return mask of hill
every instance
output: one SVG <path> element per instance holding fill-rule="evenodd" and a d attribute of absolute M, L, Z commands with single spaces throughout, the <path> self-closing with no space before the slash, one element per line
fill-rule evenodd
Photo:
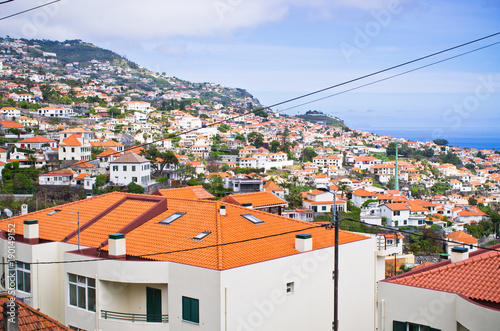
<path fill-rule="evenodd" d="M 28 40 L 22 39 L 29 46 L 28 56 L 41 56 L 43 52 L 54 53 L 57 55 L 57 59 L 64 65 L 68 63 L 78 62 L 84 66 L 92 60 L 108 61 L 113 65 L 127 66 L 131 68 L 138 68 L 137 64 L 129 61 L 116 53 L 109 50 L 98 47 L 92 44 L 83 42 L 80 40 L 67 40 L 62 42 L 49 40 Z"/>
<path fill-rule="evenodd" d="M 316 111 L 308 111 L 304 114 L 294 116 L 313 123 L 314 123 L 326 125 L 337 127 L 347 128 L 343 121 L 341 119 L 324 114 L 322 112 L 318 111 L 314 110 Z"/>

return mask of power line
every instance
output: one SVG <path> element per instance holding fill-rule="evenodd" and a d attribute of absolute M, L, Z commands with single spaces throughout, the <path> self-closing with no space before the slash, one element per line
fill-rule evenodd
<path fill-rule="evenodd" d="M 496 42 L 491 44 L 478 48 L 450 57 L 425 65 L 397 74 L 368 83 L 349 89 L 333 94 L 320 98 L 316 99 L 294 106 L 280 110 L 280 112 L 290 110 L 319 101 L 330 98 L 336 96 L 365 87 L 388 80 L 394 78 L 416 71 L 442 63 L 474 52 L 500 44 L 500 42 Z"/>
<path fill-rule="evenodd" d="M 137 255 L 131 255 L 131 257 L 138 258 L 161 255 L 165 255 L 169 254 L 180 253 L 198 250 L 212 248 L 220 247 L 248 242 L 270 238 L 294 233 L 301 232 L 311 229 L 316 229 L 326 227 L 323 225 L 317 225 L 304 228 L 297 230 L 288 231 L 259 237 L 252 238 L 231 242 L 204 246 L 177 250 L 152 253 Z M 66 264 L 71 263 L 92 262 L 96 262 L 110 260 L 115 260 L 117 259 L 107 257 L 109 258 L 91 259 L 82 260 L 62 261 L 50 261 L 34 262 L 29 264 L 39 264 L 43 265 L 50 264 Z M 10 264 L 8 262 L 0 264 L 6 265 Z"/>
<path fill-rule="evenodd" d="M 47 6 L 60 1 L 62 0 L 55 0 L 48 3 L 43 4 L 38 6 L 27 9 L 13 14 L 0 18 L 0 21 L 3 20 L 25 13 L 31 11 Z"/>
<path fill-rule="evenodd" d="M 267 106 L 248 111 L 243 113 L 223 120 L 208 124 L 207 127 L 215 126 L 250 114 L 257 110 L 269 110 L 272 108 L 317 94 L 342 86 L 386 72 L 414 63 L 460 48 L 470 45 L 474 43 L 500 35 L 500 32 L 499 32 L 467 42 L 412 60 L 393 66 L 365 75 L 333 85 L 289 99 Z M 435 63 L 411 70 L 407 72 L 408 73 L 458 57 L 498 44 L 494 43 L 480 48 L 439 61 Z M 147 143 L 136 145 L 123 151 L 125 152 L 133 149 L 154 144 L 165 139 L 165 138 Z M 199 127 L 174 134 L 170 137 L 175 137 L 203 129 L 203 127 Z M 382 81 L 405 74 L 406 73 L 401 73 L 401 74 L 379 80 Z M 369 83 L 371 84 L 379 83 L 379 81 Z M 365 86 L 365 85 L 358 87 L 359 88 Z M 341 93 L 346 93 L 350 90 Z"/>
<path fill-rule="evenodd" d="M 345 219 L 365 225 L 370 226 L 376 227 L 387 231 L 394 232 L 399 232 L 404 233 L 410 235 L 414 235 L 419 236 L 425 238 L 431 239 L 448 243 L 452 243 L 462 245 L 471 246 L 479 249 L 483 249 L 493 251 L 500 252 L 500 249 L 496 249 L 485 247 L 480 247 L 479 245 L 469 244 L 465 244 L 465 243 L 453 240 L 443 239 L 445 238 L 432 237 L 424 234 L 416 233 L 409 231 L 397 229 L 390 227 L 386 226 L 367 223 L 362 221 L 351 218 L 345 218 L 344 216 L 344 220 Z"/>

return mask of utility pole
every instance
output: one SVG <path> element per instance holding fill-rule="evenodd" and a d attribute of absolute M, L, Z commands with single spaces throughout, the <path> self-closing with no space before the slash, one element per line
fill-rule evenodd
<path fill-rule="evenodd" d="M 335 240 L 334 263 L 334 326 L 333 330 L 338 331 L 338 288 L 339 270 L 338 266 L 339 256 L 339 223 L 336 210 L 336 190 L 334 193 L 334 203 L 333 218 L 333 222 L 335 225 Z"/>

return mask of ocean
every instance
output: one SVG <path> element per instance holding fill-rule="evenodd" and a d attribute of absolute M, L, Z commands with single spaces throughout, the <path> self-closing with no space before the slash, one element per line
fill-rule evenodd
<path fill-rule="evenodd" d="M 408 140 L 425 142 L 433 140 L 437 138 L 442 138 L 448 140 L 450 146 L 457 146 L 462 148 L 493 149 L 500 150 L 500 129 L 494 128 L 464 128 L 454 131 L 441 131 L 431 128 L 392 128 L 372 128 L 366 129 L 360 129 L 381 135 L 390 135 L 396 138 L 404 138 Z"/>

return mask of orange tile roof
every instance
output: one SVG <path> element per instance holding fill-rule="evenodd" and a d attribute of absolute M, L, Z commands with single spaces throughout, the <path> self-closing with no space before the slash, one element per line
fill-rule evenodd
<path fill-rule="evenodd" d="M 370 192 L 366 190 L 362 189 L 359 189 L 355 191 L 351 194 L 362 197 L 376 197 L 377 195 L 377 193 Z"/>
<path fill-rule="evenodd" d="M 390 209 L 394 211 L 409 210 L 410 208 L 407 204 L 401 203 L 389 203 L 387 204 L 383 204 L 386 206 Z"/>
<path fill-rule="evenodd" d="M 283 189 L 278 186 L 275 182 L 271 180 L 272 181 L 268 181 L 263 187 L 266 191 L 272 192 L 279 191 L 284 191 Z"/>
<path fill-rule="evenodd" d="M 108 157 L 112 155 L 117 156 L 117 157 L 123 154 L 120 152 L 118 152 L 112 148 L 109 148 L 97 155 L 95 156 L 98 157 Z"/>
<path fill-rule="evenodd" d="M 12 121 L 0 121 L 0 125 L 1 125 L 6 129 L 12 129 L 16 128 L 18 129 L 22 129 L 25 127 L 20 123 L 19 123 Z"/>
<path fill-rule="evenodd" d="M 449 234 L 446 238 L 452 239 L 452 240 L 467 244 L 477 244 L 478 242 L 478 240 L 472 236 L 460 230 L 459 230 Z"/>
<path fill-rule="evenodd" d="M 72 330 L 54 319 L 46 315 L 22 302 L 18 298 L 14 298 L 18 305 L 18 327 L 19 331 L 35 331 L 39 330 L 58 331 L 62 330 L 67 331 Z M 0 294 L 0 330 L 4 331 L 3 314 L 3 304 L 11 298 L 5 294 Z"/>
<path fill-rule="evenodd" d="M 80 138 L 82 136 L 80 135 L 72 135 L 67 138 L 62 140 L 61 145 L 63 144 L 66 146 L 82 146 L 82 143 L 76 138 Z"/>
<path fill-rule="evenodd" d="M 43 143 L 56 142 L 55 140 L 51 139 L 41 136 L 35 136 L 30 138 L 29 138 L 16 142 L 19 143 Z"/>
<path fill-rule="evenodd" d="M 72 244 L 78 242 L 75 234 L 77 216 L 75 212 L 79 211 L 81 226 L 80 240 L 82 245 L 88 245 L 105 250 L 109 249 L 105 243 L 108 235 L 120 231 L 126 235 L 127 256 L 163 261 L 169 261 L 218 270 L 227 269 L 293 255 L 299 253 L 295 248 L 295 234 L 306 233 L 313 235 L 313 249 L 319 249 L 334 246 L 334 231 L 305 222 L 226 203 L 226 216 L 221 216 L 219 210 L 222 203 L 218 201 L 197 201 L 115 192 L 7 219 L 0 222 L 0 229 L 7 230 L 10 224 L 16 224 L 17 235 L 23 235 L 23 220 L 38 219 L 40 239 L 52 241 L 63 241 L 67 236 Z M 339 243 L 343 244 L 370 238 L 359 234 L 344 231 L 340 231 Z M 157 224 L 177 211 L 186 214 L 169 225 Z M 265 222 L 257 225 L 244 218 L 242 214 L 251 214 Z M 191 239 L 204 231 L 211 233 L 201 241 Z M 50 217 L 48 213 L 54 209 L 61 210 Z M 188 249 L 217 245 L 211 248 L 190 250 Z M 176 253 L 163 253 L 177 250 L 184 250 Z"/>
<path fill-rule="evenodd" d="M 464 261 L 453 263 L 446 262 L 436 264 L 435 268 L 421 268 L 424 270 L 415 272 L 388 280 L 388 282 L 417 287 L 460 294 L 473 300 L 489 301 L 495 303 L 500 303 L 500 252 L 496 251 L 486 251 L 475 255 Z"/>
<path fill-rule="evenodd" d="M 190 186 L 179 188 L 164 189 L 160 189 L 153 193 L 154 195 L 158 195 L 169 198 L 173 198 L 193 200 L 201 200 L 212 199 L 215 197 L 203 188 L 203 186 L 200 185 L 196 186 Z"/>
<path fill-rule="evenodd" d="M 241 194 L 237 194 L 229 195 L 221 199 L 221 202 L 226 202 L 234 204 L 241 205 L 244 203 L 252 203 L 252 207 L 256 208 L 277 205 L 281 205 L 288 204 L 288 202 L 279 198 L 270 192 L 265 191 L 263 192 L 258 192 Z"/>

